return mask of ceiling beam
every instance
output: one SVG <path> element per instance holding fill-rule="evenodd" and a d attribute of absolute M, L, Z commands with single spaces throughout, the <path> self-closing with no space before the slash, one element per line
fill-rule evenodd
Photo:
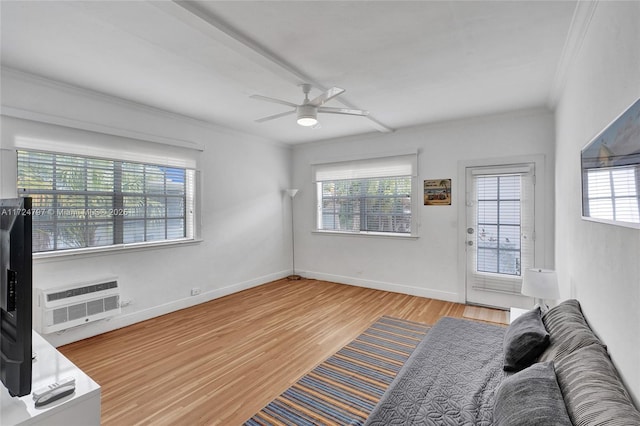
<path fill-rule="evenodd" d="M 195 2 L 189 1 L 175 0 L 170 2 L 151 2 L 149 3 L 180 19 L 189 25 L 228 47 L 239 54 L 249 59 L 287 81 L 297 85 L 307 83 L 322 91 L 329 90 L 323 84 L 305 73 L 266 47 L 241 32 L 210 12 L 205 10 Z M 393 132 L 395 129 L 385 125 L 370 114 L 365 117 L 374 128 L 381 132 Z M 342 96 L 336 100 L 349 109 L 364 109 L 348 101 L 346 97 Z"/>

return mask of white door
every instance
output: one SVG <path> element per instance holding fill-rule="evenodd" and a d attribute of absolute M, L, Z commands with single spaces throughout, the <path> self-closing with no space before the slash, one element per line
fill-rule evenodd
<path fill-rule="evenodd" d="M 466 167 L 466 303 L 506 308 L 517 306 L 528 305 L 530 300 L 520 294 L 523 270 L 534 266 L 535 241 L 534 222 L 535 167 L 533 163 L 488 167 Z"/>

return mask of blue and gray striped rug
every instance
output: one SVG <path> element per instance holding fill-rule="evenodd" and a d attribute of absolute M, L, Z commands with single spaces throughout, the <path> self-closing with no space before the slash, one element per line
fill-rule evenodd
<path fill-rule="evenodd" d="M 412 352 L 431 327 L 420 323 L 383 316 L 357 338 L 311 371 L 246 422 L 247 426 L 264 425 L 361 425 L 365 420 Z"/>

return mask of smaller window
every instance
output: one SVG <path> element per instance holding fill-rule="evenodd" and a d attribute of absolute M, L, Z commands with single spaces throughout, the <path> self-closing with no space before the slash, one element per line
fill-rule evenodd
<path fill-rule="evenodd" d="M 396 177 L 342 180 L 319 182 L 318 187 L 321 214 L 318 219 L 318 229 L 323 230 L 354 232 L 372 232 L 411 233 L 411 196 L 412 178 L 408 177 Z"/>
<path fill-rule="evenodd" d="M 314 176 L 317 187 L 317 230 L 354 233 L 373 233 L 411 235 L 415 228 L 413 224 L 413 189 L 417 166 L 417 154 L 314 165 Z"/>

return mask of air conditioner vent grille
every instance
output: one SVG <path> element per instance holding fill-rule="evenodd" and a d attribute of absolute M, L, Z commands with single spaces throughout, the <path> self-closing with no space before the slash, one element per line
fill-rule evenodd
<path fill-rule="evenodd" d="M 64 308 L 60 308 L 53 310 L 53 324 L 59 324 L 64 323 L 68 321 L 68 310 L 65 306 Z"/>
<path fill-rule="evenodd" d="M 102 291 L 110 289 L 118 288 L 117 281 L 111 281 L 103 283 L 89 285 L 66 290 L 54 293 L 47 294 L 47 301 L 49 302 L 78 296 Z"/>
<path fill-rule="evenodd" d="M 104 298 L 104 310 L 107 311 L 118 309 L 120 305 L 119 300 L 119 295 L 114 295 L 116 296 L 112 296 Z"/>
<path fill-rule="evenodd" d="M 94 315 L 99 313 L 104 312 L 104 299 L 98 299 L 100 300 L 96 300 L 87 302 L 86 310 L 88 315 Z"/>
<path fill-rule="evenodd" d="M 80 304 L 72 305 L 68 307 L 69 319 L 70 321 L 81 318 L 87 316 L 87 303 L 82 303 Z"/>

